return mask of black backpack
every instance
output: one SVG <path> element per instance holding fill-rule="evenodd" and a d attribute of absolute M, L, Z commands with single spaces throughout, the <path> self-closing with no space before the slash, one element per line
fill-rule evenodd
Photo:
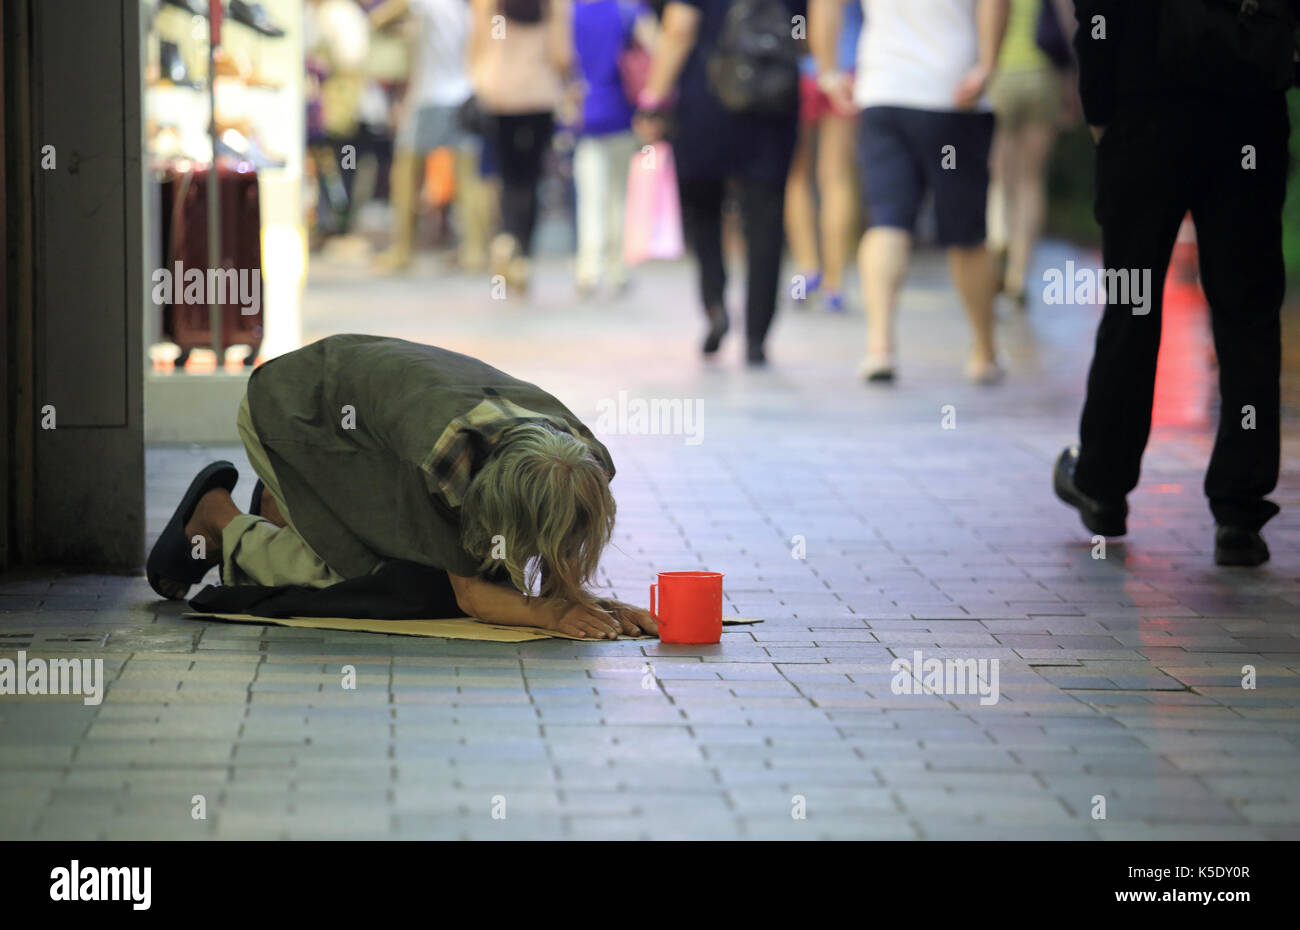
<path fill-rule="evenodd" d="M 505 16 L 507 20 L 524 24 L 536 24 L 542 22 L 547 11 L 544 0 L 499 0 L 498 11 Z"/>
<path fill-rule="evenodd" d="M 1071 68 L 1074 63 L 1074 56 L 1069 37 L 1060 20 L 1054 0 L 1041 0 L 1040 9 L 1035 28 L 1035 40 L 1038 47 L 1049 59 L 1054 67 L 1061 71 Z"/>
<path fill-rule="evenodd" d="M 711 89 L 727 109 L 738 112 L 776 114 L 796 112 L 799 102 L 799 61 L 802 51 L 799 41 L 794 38 L 791 12 L 782 0 L 735 0 L 729 8 L 716 45 L 707 63 L 708 78 Z"/>
<path fill-rule="evenodd" d="M 1178 84 L 1231 96 L 1260 95 L 1285 91 L 1296 81 L 1296 8 L 1294 0 L 1163 0 L 1159 25 L 1159 59 L 1166 74 Z"/>

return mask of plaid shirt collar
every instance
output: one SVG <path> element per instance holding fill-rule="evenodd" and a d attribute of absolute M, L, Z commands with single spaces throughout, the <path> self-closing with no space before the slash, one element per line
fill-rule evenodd
<path fill-rule="evenodd" d="M 488 389 L 486 398 L 465 414 L 451 420 L 419 467 L 430 476 L 450 507 L 460 507 L 476 469 L 491 453 L 506 430 L 520 423 L 542 421 L 579 438 L 584 438 L 562 420 L 533 411 L 516 404 Z"/>

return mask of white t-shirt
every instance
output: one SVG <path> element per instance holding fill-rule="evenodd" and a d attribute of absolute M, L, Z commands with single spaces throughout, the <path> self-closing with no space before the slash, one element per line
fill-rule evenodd
<path fill-rule="evenodd" d="M 418 32 L 411 82 L 416 106 L 459 106 L 472 94 L 467 65 L 470 12 L 467 0 L 410 0 L 410 7 Z"/>
<path fill-rule="evenodd" d="M 977 0 L 863 0 L 864 24 L 858 47 L 854 98 L 859 107 L 894 106 L 943 111 L 955 111 L 954 94 L 961 80 L 978 62 Z M 982 100 L 979 109 L 989 109 L 987 100 Z"/>

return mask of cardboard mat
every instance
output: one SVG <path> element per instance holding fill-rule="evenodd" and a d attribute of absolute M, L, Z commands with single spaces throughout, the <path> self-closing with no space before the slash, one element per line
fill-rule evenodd
<path fill-rule="evenodd" d="M 203 613 L 190 611 L 182 615 L 187 617 L 264 625 L 275 625 L 294 628 L 331 630 L 511 643 L 526 642 L 554 638 L 561 638 L 594 643 L 627 640 L 657 640 L 654 636 L 619 636 L 617 640 L 586 639 L 538 628 L 489 624 L 469 617 L 446 619 L 414 620 L 392 620 L 337 618 L 271 618 L 240 614 Z M 725 626 L 761 623 L 761 619 L 728 617 L 724 616 L 722 621 Z"/>

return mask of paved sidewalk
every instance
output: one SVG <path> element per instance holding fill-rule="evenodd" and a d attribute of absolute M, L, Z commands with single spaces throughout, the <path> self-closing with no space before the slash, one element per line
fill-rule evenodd
<path fill-rule="evenodd" d="M 741 366 L 739 327 L 716 365 L 696 357 L 700 325 L 685 267 L 648 269 L 628 299 L 573 305 L 562 266 L 547 264 L 530 303 L 494 303 L 480 280 L 421 272 L 392 282 L 367 279 L 343 269 L 314 269 L 307 336 L 365 330 L 448 345 L 547 386 L 595 427 L 603 401 L 664 399 L 702 405 L 697 434 L 604 434 L 619 468 L 617 545 L 601 569 L 615 596 L 644 602 L 654 571 L 705 568 L 726 572 L 726 611 L 766 622 L 728 630 L 719 646 L 551 641 L 512 646 L 196 622 L 154 598 L 142 578 L 27 576 L 0 581 L 0 653 L 103 658 L 110 684 L 102 707 L 71 698 L 0 697 L 0 838 L 853 838 L 1300 839 L 1300 412 L 1290 403 L 1280 515 L 1267 529 L 1274 560 L 1263 570 L 1218 570 L 1212 563 L 1212 523 L 1199 488 L 1214 417 L 1207 351 L 1195 325 L 1179 328 L 1186 356 L 1162 378 L 1161 418 L 1132 507 L 1129 536 L 1098 554 L 1088 533 L 1050 493 L 1050 462 L 1074 435 L 1096 310 L 1061 306 L 1002 316 L 1011 377 L 1001 388 L 977 389 L 961 381 L 966 329 L 938 264 L 926 256 L 903 302 L 900 383 L 871 389 L 854 381 L 862 319 L 782 309 L 766 372 Z M 894 694 L 890 662 L 920 650 L 924 658 L 998 660 L 999 701 L 983 705 L 978 694 Z M 158 531 L 194 470 L 217 455 L 243 463 L 237 448 L 153 448 L 148 456 L 149 524 Z M 343 665 L 356 667 L 356 690 L 341 687 Z M 245 501 L 252 477 L 245 467 L 236 500 Z M 1243 667 L 1254 667 L 1255 688 L 1242 688 Z"/>

